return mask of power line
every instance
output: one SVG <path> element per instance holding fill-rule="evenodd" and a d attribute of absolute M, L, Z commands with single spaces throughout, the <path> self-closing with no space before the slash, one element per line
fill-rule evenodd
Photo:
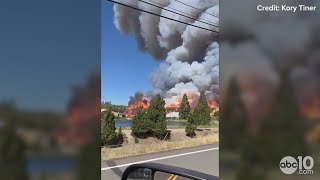
<path fill-rule="evenodd" d="M 127 7 L 143 12 L 154 15 L 155 16 L 161 17 L 166 19 L 181 23 L 187 25 L 199 28 L 205 30 L 215 33 L 219 33 L 219 32 L 209 29 L 195 25 L 181 21 L 174 19 L 164 16 L 151 12 L 144 10 L 140 9 L 136 7 L 131 6 L 126 4 L 111 0 L 105 0 L 111 2 Z"/>
<path fill-rule="evenodd" d="M 212 16 L 218 18 L 220 17 L 217 17 L 217 16 L 202 10 L 202 9 L 197 8 L 185 3 L 178 0 L 175 0 L 175 1 L 180 3 L 184 5 L 197 10 Z"/>
<path fill-rule="evenodd" d="M 175 14 L 182 15 L 180 16 L 186 17 L 190 19 L 204 23 L 211 26 L 217 27 L 217 26 L 212 24 L 201 21 L 192 17 L 187 16 L 173 11 L 167 9 L 153 4 L 147 2 L 142 0 L 137 0 L 139 1 L 150 5 L 164 10 L 171 12 Z"/>
<path fill-rule="evenodd" d="M 198 18 L 189 13 L 184 12 L 180 10 L 176 9 L 172 7 L 168 7 L 170 6 L 166 7 L 166 8 L 174 10 L 184 14 L 188 15 L 192 17 L 196 18 Z M 200 17 L 197 19 L 200 19 L 207 22 L 212 23 L 216 25 L 215 23 L 206 19 Z M 162 4 L 152 0 L 148 0 L 154 3 L 164 7 L 165 5 Z"/>
<path fill-rule="evenodd" d="M 208 23 L 197 19 L 194 17 L 187 16 L 183 14 L 178 13 L 171 10 L 169 10 L 160 6 L 154 5 L 156 4 L 149 3 L 143 0 L 137 0 L 139 1 L 155 7 L 171 12 L 175 14 L 177 14 L 181 16 L 186 17 L 193 20 L 198 21 L 211 26 L 219 28 L 217 27 L 219 26 L 212 24 Z"/>

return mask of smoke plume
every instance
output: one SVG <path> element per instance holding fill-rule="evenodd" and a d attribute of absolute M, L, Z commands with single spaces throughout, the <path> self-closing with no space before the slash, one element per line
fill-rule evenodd
<path fill-rule="evenodd" d="M 293 85 L 297 95 L 297 100 L 300 106 L 313 106 L 313 109 L 319 109 L 319 105 L 311 105 L 318 104 L 320 93 L 320 60 L 320 37 L 318 33 L 320 29 L 319 16 L 319 12 L 299 12 L 295 13 L 285 12 L 260 12 L 256 10 L 257 4 L 268 5 L 272 4 L 279 5 L 298 5 L 302 2 L 288 0 L 280 1 L 272 0 L 264 2 L 260 2 L 253 0 L 234 1 L 230 0 L 225 0 L 223 7 L 227 9 L 235 6 L 232 12 L 226 12 L 224 15 L 223 34 L 221 37 L 221 52 L 224 57 L 221 65 L 224 69 L 221 74 L 221 86 L 223 90 L 228 85 L 224 82 L 229 82 L 230 78 L 237 77 L 243 92 L 245 102 L 253 116 L 261 116 L 262 113 L 257 110 L 266 104 L 270 104 L 272 100 L 272 93 L 279 83 L 279 73 L 285 71 L 289 71 Z M 319 1 L 304 1 L 303 4 L 307 5 L 320 6 Z"/>
<path fill-rule="evenodd" d="M 133 35 L 137 42 L 138 48 L 142 51 L 148 53 L 158 60 L 162 62 L 159 67 L 150 75 L 149 80 L 153 87 L 152 91 L 140 95 L 147 98 L 159 93 L 165 98 L 167 105 L 177 105 L 180 101 L 183 94 L 187 93 L 191 103 L 191 107 L 194 107 L 201 90 L 205 92 L 210 103 L 218 104 L 219 95 L 219 46 L 217 42 L 219 18 L 219 13 L 218 0 L 196 0 L 186 2 L 190 7 L 173 0 L 145 1 L 163 7 L 163 9 L 158 8 L 137 0 L 117 0 L 119 2 L 180 21 L 197 26 L 216 31 L 217 33 L 155 16 L 119 5 L 115 4 L 113 8 L 115 16 L 114 22 L 118 30 L 125 34 Z M 183 12 L 186 16 L 193 17 L 193 19 L 176 14 L 165 10 L 166 9 L 179 13 Z M 135 98 L 131 98 L 129 104 L 133 102 Z"/>

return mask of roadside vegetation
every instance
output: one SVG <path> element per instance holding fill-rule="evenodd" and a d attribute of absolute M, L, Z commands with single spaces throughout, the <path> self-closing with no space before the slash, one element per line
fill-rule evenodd
<path fill-rule="evenodd" d="M 132 119 L 131 127 L 120 128 L 116 129 L 115 124 L 115 117 L 112 111 L 111 103 L 107 106 L 105 106 L 106 111 L 102 112 L 101 135 L 101 150 L 102 160 L 111 159 L 147 153 L 183 148 L 216 143 L 219 141 L 217 129 L 218 125 L 218 112 L 212 118 L 210 115 L 211 110 L 207 102 L 204 92 L 202 91 L 196 108 L 192 111 L 188 100 L 187 94 L 184 94 L 179 108 L 179 118 L 175 121 L 186 122 L 186 126 L 176 127 L 167 127 L 166 121 L 168 120 L 166 117 L 165 101 L 160 95 L 156 95 L 151 99 L 149 107 L 146 109 L 141 108 Z"/>
<path fill-rule="evenodd" d="M 129 146 L 124 146 L 120 148 L 109 148 L 103 147 L 101 150 L 101 159 L 102 161 L 107 160 L 127 157 L 144 154 L 158 152 L 166 151 L 185 148 L 198 146 L 217 143 L 219 141 L 219 137 L 218 133 L 210 133 L 212 134 L 197 137 L 195 138 L 191 138 L 178 141 L 156 141 L 149 143 L 145 143 L 147 144 L 142 143 L 137 139 L 135 139 L 136 143 Z"/>
<path fill-rule="evenodd" d="M 102 112 L 101 132 L 101 145 L 118 145 L 122 143 L 123 141 L 122 129 L 120 127 L 117 134 L 115 124 L 114 118 L 115 118 L 111 110 L 111 108 L 107 108 L 106 111 Z"/>
<path fill-rule="evenodd" d="M 151 100 L 150 105 L 147 110 L 142 110 L 142 109 L 136 114 L 132 120 L 132 135 L 133 135 L 139 138 L 144 138 L 152 136 L 152 137 L 156 137 L 160 139 L 166 138 L 169 132 L 168 130 L 167 132 L 166 121 L 166 117 L 165 102 L 160 95 L 157 95 Z"/>
<path fill-rule="evenodd" d="M 101 108 L 104 109 L 111 108 L 111 111 L 122 113 L 124 113 L 126 111 L 127 107 L 128 106 L 120 105 L 115 105 L 110 103 L 112 102 L 104 101 L 102 102 L 101 103 Z"/>

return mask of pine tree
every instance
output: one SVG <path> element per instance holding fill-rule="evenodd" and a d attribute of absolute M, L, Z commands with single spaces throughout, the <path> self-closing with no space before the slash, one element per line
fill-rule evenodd
<path fill-rule="evenodd" d="M 132 132 L 133 135 L 139 137 L 147 137 L 151 133 L 153 126 L 150 120 L 147 119 L 147 115 L 145 110 L 141 109 L 140 109 L 134 117 L 133 116 L 131 128 Z"/>
<path fill-rule="evenodd" d="M 179 108 L 179 119 L 188 119 L 190 112 L 190 103 L 189 105 L 187 94 L 184 94 Z"/>
<path fill-rule="evenodd" d="M 196 135 L 195 130 L 196 130 L 195 119 L 193 114 L 190 114 L 188 117 L 187 125 L 186 126 L 185 131 L 187 135 L 187 136 L 194 137 Z"/>
<path fill-rule="evenodd" d="M 204 91 L 201 91 L 199 101 L 195 109 L 194 110 L 193 115 L 196 119 L 196 124 L 199 125 L 207 125 L 209 124 L 211 120 L 210 111 L 210 106 L 209 108 L 208 104 Z"/>
<path fill-rule="evenodd" d="M 110 108 L 109 108 L 104 112 L 102 112 L 102 116 L 101 133 L 101 141 L 102 145 L 111 145 L 116 143 L 117 139 L 117 135 L 115 131 L 116 130 L 115 125 L 114 116 Z"/>
<path fill-rule="evenodd" d="M 246 125 L 247 117 L 246 117 L 244 104 L 241 98 L 240 89 L 236 80 L 232 79 L 227 90 L 226 95 L 224 101 L 220 110 L 220 125 L 219 123 L 220 129 L 220 143 L 221 149 L 225 150 L 227 149 L 234 150 L 242 146 L 247 137 Z"/>
<path fill-rule="evenodd" d="M 165 102 L 159 94 L 152 98 L 150 105 L 147 111 L 147 117 L 153 124 L 153 131 L 154 135 L 158 138 L 162 138 L 166 135 L 167 131 L 166 124 L 166 119 Z"/>
<path fill-rule="evenodd" d="M 1 130 L 0 135 L 0 179 L 8 179 L 13 180 L 28 179 L 28 177 L 26 169 L 25 150 L 25 146 L 23 141 L 16 133 L 16 128 L 14 124 L 14 120 L 13 119 L 9 119 Z"/>

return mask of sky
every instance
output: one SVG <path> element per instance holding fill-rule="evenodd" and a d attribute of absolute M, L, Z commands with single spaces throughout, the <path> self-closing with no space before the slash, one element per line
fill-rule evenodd
<path fill-rule="evenodd" d="M 129 97 L 134 95 L 137 91 L 144 92 L 151 90 L 152 87 L 148 80 L 150 73 L 159 66 L 159 62 L 153 59 L 150 55 L 143 53 L 138 50 L 136 42 L 132 36 L 126 35 L 123 34 L 116 29 L 113 19 L 114 16 L 112 7 L 112 3 L 102 0 L 101 12 L 102 14 L 101 20 L 102 32 L 101 70 L 102 74 L 101 80 L 102 90 L 102 101 L 111 101 L 112 104 L 123 105 L 128 105 Z"/>
<path fill-rule="evenodd" d="M 0 36 L 0 102 L 6 100 L 10 100 L 14 101 L 18 108 L 36 110 L 45 110 L 63 112 L 66 110 L 67 104 L 71 95 L 71 87 L 74 85 L 80 85 L 84 83 L 88 75 L 93 71 L 100 71 L 100 2 L 94 3 L 92 1 L 80 0 L 66 0 L 46 1 L 41 0 L 19 1 L 6 0 L 1 1 L 0 12 L 1 21 Z"/>

